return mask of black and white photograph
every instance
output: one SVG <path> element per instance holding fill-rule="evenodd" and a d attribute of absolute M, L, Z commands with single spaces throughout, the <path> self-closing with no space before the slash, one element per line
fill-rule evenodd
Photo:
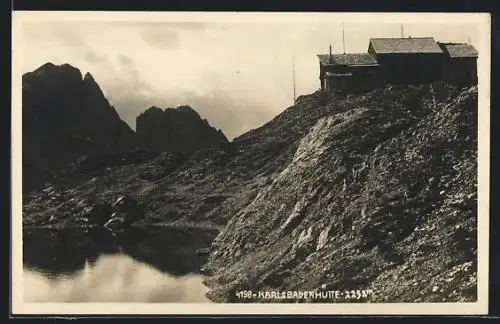
<path fill-rule="evenodd" d="M 13 12 L 12 190 L 12 296 L 14 313 L 33 314 L 486 314 L 488 302 L 490 19 L 487 13 L 390 13 L 42 12 Z"/>

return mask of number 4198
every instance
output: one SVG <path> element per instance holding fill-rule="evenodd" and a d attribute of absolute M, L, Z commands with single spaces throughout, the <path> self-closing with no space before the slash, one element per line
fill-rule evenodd
<path fill-rule="evenodd" d="M 236 293 L 236 297 L 239 298 L 252 298 L 253 296 L 253 295 L 252 291 L 248 290 L 243 290 L 245 291 L 237 291 Z"/>

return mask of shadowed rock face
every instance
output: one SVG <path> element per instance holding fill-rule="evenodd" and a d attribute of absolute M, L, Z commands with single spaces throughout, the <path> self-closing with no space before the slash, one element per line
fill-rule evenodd
<path fill-rule="evenodd" d="M 58 66 L 48 63 L 34 71 L 24 74 L 22 79 L 23 113 L 23 191 L 25 192 L 37 187 L 42 181 L 49 180 L 55 171 L 66 166 L 77 158 L 85 154 L 97 154 L 121 151 L 125 151 L 140 146 L 135 134 L 125 122 L 121 120 L 115 109 L 110 105 L 92 76 L 88 73 L 83 77 L 79 70 L 67 64 Z"/>
<path fill-rule="evenodd" d="M 151 107 L 137 117 L 136 124 L 137 135 L 148 145 L 148 148 L 159 151 L 164 151 L 190 153 L 196 151 L 210 148 L 219 147 L 223 144 L 228 142 L 227 138 L 220 129 L 218 130 L 211 126 L 206 119 L 202 119 L 198 113 L 189 106 L 183 106 L 176 108 L 168 108 L 163 110 L 157 107 Z"/>

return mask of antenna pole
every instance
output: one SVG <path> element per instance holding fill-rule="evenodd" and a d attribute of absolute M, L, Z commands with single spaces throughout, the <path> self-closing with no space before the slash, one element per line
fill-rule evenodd
<path fill-rule="evenodd" d="M 345 38 L 344 27 L 344 23 L 342 23 L 342 32 L 343 48 L 343 54 L 345 54 Z"/>
<path fill-rule="evenodd" d="M 295 76 L 295 69 L 294 58 L 292 55 L 292 64 L 293 80 L 293 90 L 294 104 L 296 100 L 296 93 Z"/>

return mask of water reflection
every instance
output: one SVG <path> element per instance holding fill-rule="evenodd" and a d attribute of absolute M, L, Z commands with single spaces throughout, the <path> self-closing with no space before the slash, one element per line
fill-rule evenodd
<path fill-rule="evenodd" d="M 203 277 L 200 273 L 200 268 L 206 262 L 205 258 L 196 254 L 196 250 L 207 247 L 217 233 L 199 230 L 157 229 L 146 229 L 135 228 L 119 233 L 113 233 L 105 229 L 79 230 L 54 230 L 36 229 L 23 231 L 24 293 L 25 301 L 36 302 L 210 302 L 204 297 L 207 289 L 202 283 Z"/>

